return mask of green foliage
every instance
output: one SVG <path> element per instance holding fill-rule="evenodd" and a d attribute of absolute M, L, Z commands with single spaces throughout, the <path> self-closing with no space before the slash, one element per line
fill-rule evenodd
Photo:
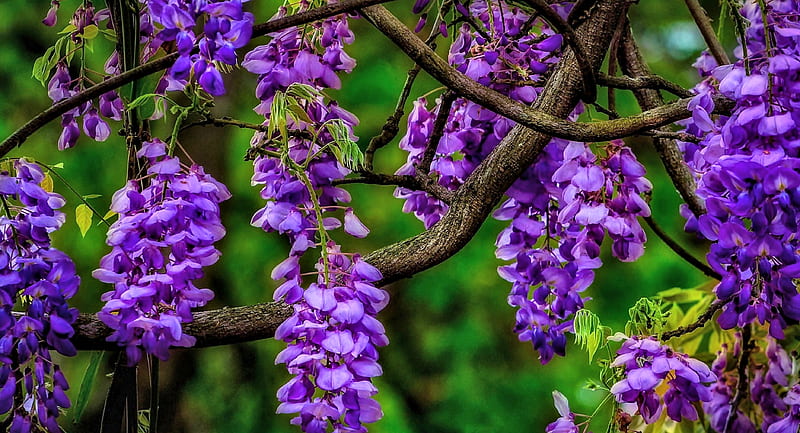
<path fill-rule="evenodd" d="M 587 351 L 589 359 L 589 363 L 591 363 L 597 350 L 604 341 L 605 331 L 597 315 L 587 309 L 581 309 L 575 314 L 574 323 L 574 328 L 576 344 L 580 345 L 582 349 Z"/>
<path fill-rule="evenodd" d="M 80 230 L 82 236 L 85 236 L 88 231 L 91 227 L 92 223 L 92 211 L 87 204 L 81 203 L 76 207 L 75 212 L 75 216 L 77 224 Z"/>
<path fill-rule="evenodd" d="M 659 300 L 648 298 L 640 298 L 633 307 L 629 308 L 629 320 L 625 327 L 625 333 L 629 335 L 656 335 L 662 332 L 667 321 L 665 316 L 662 310 L 662 306 Z"/>
<path fill-rule="evenodd" d="M 100 365 L 104 357 L 105 352 L 98 351 L 92 353 L 92 356 L 81 381 L 80 390 L 73 409 L 73 423 L 77 424 L 80 420 L 85 410 L 92 392 Z"/>

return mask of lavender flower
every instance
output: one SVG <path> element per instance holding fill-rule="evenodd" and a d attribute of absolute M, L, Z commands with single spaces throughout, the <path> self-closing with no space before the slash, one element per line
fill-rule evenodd
<path fill-rule="evenodd" d="M 64 221 L 64 214 L 57 210 L 66 203 L 60 195 L 44 190 L 41 185 L 45 177 L 41 167 L 23 159 L 14 161 L 14 173 L 0 172 L 0 198 L 7 213 L 0 218 L 0 414 L 11 413 L 12 425 L 29 432 L 33 425 L 40 430 L 55 433 L 61 432 L 56 420 L 62 408 L 67 408 L 71 405 L 65 393 L 69 386 L 58 365 L 53 363 L 50 353 L 51 348 L 66 356 L 74 356 L 76 351 L 70 339 L 74 334 L 73 324 L 79 312 L 67 304 L 67 300 L 74 296 L 80 283 L 73 263 L 67 255 L 51 246 L 49 234 L 60 228 Z M 16 304 L 23 308 L 22 316 L 12 315 L 12 309 Z M 25 386 L 17 387 L 18 379 Z"/>
<path fill-rule="evenodd" d="M 113 285 L 114 289 L 100 297 L 106 304 L 97 316 L 115 332 L 107 339 L 125 347 L 129 365 L 137 364 L 144 351 L 166 361 L 170 346 L 189 347 L 196 339 L 182 332 L 182 324 L 193 321 L 192 309 L 203 306 L 213 298 L 213 291 L 196 287 L 193 281 L 203 277 L 203 267 L 213 265 L 221 254 L 213 245 L 226 234 L 219 217 L 219 203 L 231 197 L 228 189 L 196 165 L 186 170 L 182 169 L 178 159 L 167 155 L 164 142 L 155 139 L 145 143 L 136 156 L 149 160 L 147 184 L 143 187 L 133 180 L 114 194 L 111 207 L 121 217 L 109 228 L 106 243 L 113 248 L 100 262 L 100 268 L 92 273 L 96 279 Z"/>
<path fill-rule="evenodd" d="M 665 405 L 669 417 L 677 422 L 683 419 L 698 420 L 698 415 L 693 402 L 706 402 L 712 400 L 708 385 L 717 379 L 716 375 L 703 363 L 684 354 L 676 352 L 667 346 L 661 344 L 653 337 L 642 338 L 634 336 L 626 340 L 618 351 L 612 366 L 623 368 L 625 377 L 611 387 L 611 392 L 619 402 L 636 403 L 639 413 L 647 424 L 655 422 L 660 416 Z M 668 388 L 663 397 L 654 390 L 666 380 Z"/>

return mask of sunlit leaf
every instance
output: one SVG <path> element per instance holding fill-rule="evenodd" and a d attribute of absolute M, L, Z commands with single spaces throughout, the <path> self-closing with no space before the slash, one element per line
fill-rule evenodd
<path fill-rule="evenodd" d="M 76 221 L 80 230 L 82 237 L 86 234 L 90 228 L 92 223 L 92 211 L 86 204 L 82 203 L 76 207 L 75 212 Z"/>

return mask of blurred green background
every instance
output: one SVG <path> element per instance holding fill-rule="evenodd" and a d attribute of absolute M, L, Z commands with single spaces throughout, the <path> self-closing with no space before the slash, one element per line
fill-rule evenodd
<path fill-rule="evenodd" d="M 388 287 L 393 300 L 381 316 L 392 344 L 380 351 L 385 374 L 376 381 L 386 417 L 369 428 L 371 432 L 539 432 L 558 416 L 552 404 L 551 391 L 557 388 L 570 399 L 574 412 L 590 414 L 604 395 L 583 389 L 586 378 L 597 376 L 598 370 L 587 363 L 585 352 L 571 345 L 567 357 L 541 367 L 529 343 L 520 343 L 511 331 L 515 311 L 505 303 L 509 285 L 497 276 L 493 244 L 503 225 L 490 219 L 466 248 L 444 264 Z M 275 415 L 275 391 L 289 378 L 283 366 L 272 362 L 283 343 L 269 340 L 223 347 L 174 351 L 171 360 L 162 366 L 161 432 L 296 432 L 287 415 Z M 234 197 L 222 206 L 228 233 L 220 245 L 224 258 L 208 271 L 204 285 L 215 290 L 216 298 L 208 308 L 269 301 L 275 284 L 269 277 L 270 269 L 286 256 L 285 240 L 249 226 L 250 215 L 262 205 L 257 189 L 250 186 L 251 164 L 243 160 L 251 134 L 234 128 L 195 127 L 180 137 L 196 161 L 229 186 Z M 79 1 L 63 0 L 58 26 L 52 30 L 39 24 L 48 6 L 48 1 L 4 0 L 0 3 L 0 75 L 0 136 L 6 136 L 50 103 L 43 87 L 29 76 L 34 60 L 51 45 Z M 352 20 L 356 41 L 347 51 L 360 62 L 354 73 L 343 78 L 343 90 L 330 93 L 362 120 L 356 131 L 363 147 L 391 112 L 410 62 L 363 20 Z M 627 318 L 627 310 L 637 299 L 671 287 L 691 287 L 705 280 L 700 273 L 683 263 L 650 232 L 646 256 L 634 264 L 621 264 L 605 253 L 604 265 L 587 294 L 594 299 L 587 304 L 608 325 L 621 330 Z M 62 174 L 81 194 L 101 194 L 92 204 L 106 210 L 112 193 L 124 183 L 126 154 L 123 141 L 115 135 L 102 144 L 83 137 L 75 148 L 61 153 L 56 148 L 60 125 L 53 121 L 10 156 L 30 156 L 48 164 L 64 162 Z M 704 46 L 681 0 L 641 2 L 630 9 L 635 32 L 654 71 L 690 88 L 696 76 L 690 65 Z M 348 251 L 367 252 L 418 233 L 424 228 L 414 217 L 401 212 L 402 202 L 392 197 L 392 188 L 380 186 L 351 186 L 354 208 L 373 233 L 359 242 L 339 236 Z M 96 226 L 81 238 L 72 211 L 79 201 L 58 181 L 55 189 L 67 198 L 68 224 L 57 234 L 56 245 L 75 258 L 84 281 L 73 303 L 85 312 L 98 311 L 104 286 L 89 276 L 106 250 L 104 228 Z M 679 201 L 646 137 L 627 140 L 647 167 L 654 187 L 653 214 L 657 222 L 701 257 L 703 247 L 681 232 L 683 222 L 677 212 Z M 216 113 L 259 123 L 260 119 L 251 109 L 257 103 L 252 90 L 257 77 L 237 69 L 227 80 L 229 96 L 217 100 Z M 62 423 L 67 432 L 95 431 L 109 378 L 99 378 L 86 414 L 80 424 L 71 424 L 69 414 Z M 90 355 L 83 352 L 73 359 L 61 360 L 73 386 L 69 396 L 74 400 Z M 378 153 L 376 169 L 391 173 L 406 160 L 395 142 Z M 272 15 L 278 2 L 258 0 L 246 5 L 261 21 Z M 100 69 L 111 44 L 99 42 L 87 60 L 89 67 Z M 408 13 L 413 1 L 396 1 L 390 7 L 412 27 L 417 20 Z M 438 86 L 423 73 L 412 91 L 416 97 Z M 619 91 L 619 111 L 633 114 L 637 109 L 630 95 Z M 703 4 L 716 16 L 716 1 Z M 592 427 L 600 432 L 606 427 L 600 421 Z M 148 372 L 141 368 L 143 386 Z M 167 128 L 161 120 L 154 128 Z M 102 373 L 111 372 L 107 361 Z"/>

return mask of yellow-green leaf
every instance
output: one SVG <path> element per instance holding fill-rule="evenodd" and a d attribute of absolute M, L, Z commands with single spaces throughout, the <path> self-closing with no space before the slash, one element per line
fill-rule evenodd
<path fill-rule="evenodd" d="M 99 28 L 95 25 L 90 25 L 83 28 L 83 38 L 89 40 L 96 38 L 99 33 Z"/>
<path fill-rule="evenodd" d="M 49 192 L 53 192 L 54 185 L 53 180 L 49 173 L 45 172 L 44 177 L 40 185 L 45 191 Z"/>
<path fill-rule="evenodd" d="M 75 211 L 76 221 L 81 232 L 81 236 L 85 236 L 91 226 L 92 220 L 92 211 L 87 205 L 82 203 L 76 207 Z"/>

